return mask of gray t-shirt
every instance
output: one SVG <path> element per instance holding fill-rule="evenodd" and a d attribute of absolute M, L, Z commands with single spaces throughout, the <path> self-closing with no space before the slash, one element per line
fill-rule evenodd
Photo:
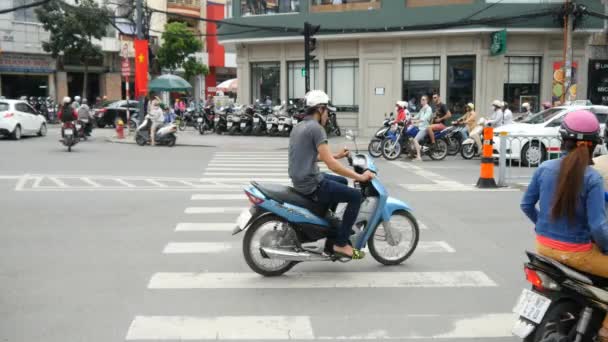
<path fill-rule="evenodd" d="M 305 118 L 302 122 L 296 125 L 293 129 L 290 135 L 289 146 L 289 163 L 288 172 L 296 191 L 307 195 L 313 193 L 317 188 L 322 179 L 322 175 L 317 164 L 318 150 L 319 145 L 327 143 L 327 136 L 325 131 L 317 121 L 311 118 Z"/>

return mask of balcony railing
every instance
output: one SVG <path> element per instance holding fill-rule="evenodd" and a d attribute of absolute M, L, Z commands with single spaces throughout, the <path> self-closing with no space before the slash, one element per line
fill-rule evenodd
<path fill-rule="evenodd" d="M 340 12 L 355 11 L 368 10 L 379 9 L 381 6 L 381 0 L 349 0 L 348 2 L 337 0 L 312 0 L 311 12 Z"/>
<path fill-rule="evenodd" d="M 254 15 L 268 15 L 282 13 L 288 13 L 299 12 L 300 0 L 240 0 L 241 6 L 241 13 L 243 16 Z"/>
<path fill-rule="evenodd" d="M 195 7 L 200 8 L 201 4 L 200 0 L 168 0 L 167 3 L 169 5 L 174 5 L 190 7 Z"/>

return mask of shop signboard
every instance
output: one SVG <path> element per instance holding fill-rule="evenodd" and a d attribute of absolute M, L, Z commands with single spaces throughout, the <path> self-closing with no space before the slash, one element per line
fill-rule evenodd
<path fill-rule="evenodd" d="M 5 53 L 0 55 L 0 72 L 30 73 L 53 73 L 56 69 L 56 65 L 54 60 L 49 56 L 39 55 L 21 54 Z"/>
<path fill-rule="evenodd" d="M 563 62 L 554 62 L 553 67 L 552 100 L 554 105 L 559 104 L 563 104 L 568 100 L 572 101 L 576 100 L 577 92 L 577 85 L 578 63 L 573 61 L 572 68 L 571 84 L 569 88 L 570 89 L 566 89 L 565 79 L 566 81 L 565 72 L 563 66 Z"/>
<path fill-rule="evenodd" d="M 588 89 L 589 99 L 593 104 L 600 105 L 608 105 L 608 60 L 589 60 Z"/>

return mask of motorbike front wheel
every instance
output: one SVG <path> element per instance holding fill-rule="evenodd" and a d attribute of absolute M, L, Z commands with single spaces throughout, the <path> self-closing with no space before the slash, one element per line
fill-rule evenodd
<path fill-rule="evenodd" d="M 144 146 L 147 143 L 146 138 L 139 134 L 138 134 L 135 139 L 136 143 L 140 146 Z"/>
<path fill-rule="evenodd" d="M 416 249 L 419 239 L 419 229 L 417 221 L 411 213 L 406 211 L 399 211 L 392 214 L 390 218 L 391 235 L 392 239 L 387 236 L 385 223 L 381 222 L 375 229 L 374 233 L 368 242 L 370 253 L 375 260 L 384 265 L 398 265 L 410 257 Z"/>
<path fill-rule="evenodd" d="M 382 152 L 381 148 L 383 140 L 377 138 L 373 138 L 370 142 L 368 146 L 368 151 L 371 156 L 375 158 L 382 156 Z"/>
<path fill-rule="evenodd" d="M 184 119 L 183 119 L 179 120 L 179 122 L 178 127 L 180 131 L 184 131 L 185 130 L 187 125 L 187 121 Z"/>
<path fill-rule="evenodd" d="M 399 141 L 394 141 L 390 139 L 386 139 L 382 142 L 381 147 L 381 152 L 383 157 L 388 160 L 395 160 L 401 155 L 402 151 L 402 147 Z"/>
<path fill-rule="evenodd" d="M 228 132 L 230 136 L 231 135 L 236 135 L 238 132 L 239 128 L 236 126 L 234 126 L 230 128 Z"/>
<path fill-rule="evenodd" d="M 172 147 L 175 146 L 176 142 L 176 136 L 174 135 L 172 136 L 168 139 L 167 144 L 168 147 Z"/>
<path fill-rule="evenodd" d="M 288 271 L 295 266 L 298 262 L 276 259 L 269 259 L 261 253 L 261 248 L 266 247 L 280 249 L 292 249 L 296 247 L 296 236 L 295 231 L 291 228 L 287 222 L 275 215 L 268 215 L 254 222 L 247 230 L 243 242 L 243 254 L 246 262 L 253 271 L 261 275 L 268 277 L 281 275 Z"/>
<path fill-rule="evenodd" d="M 476 152 L 476 148 L 474 143 L 472 144 L 466 144 L 462 145 L 461 150 L 461 155 L 464 159 L 469 160 L 473 158 L 475 156 Z"/>

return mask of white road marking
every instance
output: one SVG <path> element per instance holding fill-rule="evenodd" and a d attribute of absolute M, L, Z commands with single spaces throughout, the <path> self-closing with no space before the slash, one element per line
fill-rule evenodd
<path fill-rule="evenodd" d="M 220 176 L 247 176 L 251 177 L 260 176 L 286 176 L 288 172 L 274 172 L 274 173 L 263 171 L 252 172 L 254 171 L 250 172 L 206 172 L 202 175 L 207 176 L 213 177 Z"/>
<path fill-rule="evenodd" d="M 234 194 L 194 194 L 191 196 L 191 200 L 243 200 L 247 201 L 247 198 L 245 194 L 241 192 L 242 193 Z"/>
<path fill-rule="evenodd" d="M 146 179 L 147 182 L 155 186 L 163 188 L 169 187 L 167 185 L 159 182 L 153 179 Z"/>
<path fill-rule="evenodd" d="M 378 325 L 370 325 L 370 317 L 361 315 L 293 316 L 226 316 L 210 317 L 188 316 L 136 316 L 130 326 L 125 340 L 178 340 L 182 341 L 205 340 L 255 340 L 259 341 L 280 340 L 339 340 L 343 341 L 366 340 L 388 340 L 397 341 L 421 339 L 435 339 L 439 340 L 460 339 L 464 341 L 511 337 L 511 329 L 516 318 L 512 313 L 438 315 L 436 314 L 376 315 Z"/>
<path fill-rule="evenodd" d="M 84 177 L 80 179 L 82 180 L 82 181 L 90 185 L 95 188 L 100 188 L 101 186 L 100 184 L 93 181 L 89 178 L 88 177 Z"/>
<path fill-rule="evenodd" d="M 236 223 L 233 222 L 229 223 L 178 223 L 174 231 L 180 231 L 182 232 L 187 231 L 202 231 L 207 232 L 211 231 L 230 232 L 236 227 Z"/>
<path fill-rule="evenodd" d="M 269 157 L 257 156 L 253 156 L 233 157 L 225 156 L 219 157 L 215 157 L 210 160 L 215 161 L 249 161 L 254 160 L 267 161 L 265 160 L 272 161 L 286 161 L 288 157 L 286 156 Z"/>
<path fill-rule="evenodd" d="M 287 178 L 278 178 L 256 177 L 236 177 L 232 178 L 228 177 L 224 178 L 224 177 L 205 177 L 201 178 L 202 181 L 219 182 L 243 182 L 248 183 L 252 181 L 265 182 L 287 183 L 291 183 L 291 180 Z"/>
<path fill-rule="evenodd" d="M 461 183 L 453 182 L 443 182 L 445 183 L 423 184 L 398 184 L 402 187 L 409 191 L 420 192 L 465 192 L 488 191 L 504 191 L 502 192 L 520 191 L 519 189 L 506 187 L 502 188 L 478 188 L 474 185 L 466 185 Z"/>
<path fill-rule="evenodd" d="M 58 187 L 63 188 L 67 188 L 68 186 L 68 185 L 56 177 L 48 177 L 48 179 L 49 179 L 55 183 Z"/>
<path fill-rule="evenodd" d="M 126 340 L 250 340 L 310 340 L 314 338 L 310 319 L 305 316 L 224 316 L 212 317 L 176 316 L 136 316 L 130 326 L 126 336 Z"/>
<path fill-rule="evenodd" d="M 189 207 L 185 209 L 185 213 L 188 214 L 203 214 L 224 213 L 238 213 L 247 208 L 239 207 Z"/>
<path fill-rule="evenodd" d="M 26 183 L 30 178 L 29 178 L 28 174 L 23 174 L 19 179 L 15 187 L 15 191 L 22 191 Z"/>
<path fill-rule="evenodd" d="M 22 178 L 24 176 L 22 175 L 0 175 L 0 180 L 18 180 Z"/>
<path fill-rule="evenodd" d="M 229 250 L 234 246 L 230 243 L 212 242 L 171 242 L 166 245 L 162 253 L 169 254 L 190 254 L 194 253 L 199 254 L 215 253 L 219 253 L 224 252 Z"/>
<path fill-rule="evenodd" d="M 416 249 L 416 252 L 429 253 L 455 253 L 455 249 L 451 246 L 445 241 L 420 241 Z"/>
<path fill-rule="evenodd" d="M 133 188 L 136 186 L 132 184 L 125 181 L 125 180 L 118 178 L 113 180 L 117 181 L 116 182 L 129 188 Z"/>
<path fill-rule="evenodd" d="M 292 273 L 279 277 L 266 278 L 254 273 L 189 273 L 185 272 L 161 273 L 154 274 L 149 281 L 148 288 L 153 289 L 242 289 L 311 288 L 432 288 L 447 287 L 451 288 L 474 287 L 494 287 L 498 285 L 481 271 L 447 271 L 443 272 L 341 272 L 337 273 L 329 272 Z"/>

